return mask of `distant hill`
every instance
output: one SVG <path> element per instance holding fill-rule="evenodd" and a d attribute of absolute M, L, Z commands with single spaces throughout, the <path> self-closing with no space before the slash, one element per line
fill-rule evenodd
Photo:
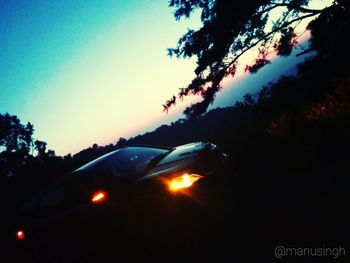
<path fill-rule="evenodd" d="M 224 108 L 217 108 L 210 111 L 197 119 L 190 121 L 185 119 L 181 119 L 168 125 L 162 125 L 154 130 L 131 138 L 127 140 L 122 138 L 114 145 L 110 145 L 99 147 L 97 145 L 83 150 L 73 156 L 74 163 L 79 166 L 110 151 L 126 146 L 136 144 L 145 144 L 156 145 L 175 146 L 196 141 L 210 141 L 217 144 L 222 148 L 226 148 L 225 145 L 231 145 L 238 136 L 234 136 L 234 134 L 246 129 L 246 128 L 252 118 L 248 118 L 253 114 L 247 111 L 238 111 L 233 108 L 235 107 L 228 107 Z"/>

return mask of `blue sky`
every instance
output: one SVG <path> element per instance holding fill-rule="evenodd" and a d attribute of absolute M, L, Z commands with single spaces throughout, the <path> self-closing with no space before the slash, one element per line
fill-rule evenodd
<path fill-rule="evenodd" d="M 0 113 L 7 112 L 18 116 L 24 122 L 32 122 L 35 127 L 35 138 L 48 142 L 48 147 L 60 155 L 77 152 L 96 143 L 103 145 L 116 142 L 121 137 L 130 137 L 160 124 L 174 120 L 180 116 L 183 108 L 197 98 L 191 98 L 172 109 L 169 115 L 162 113 L 162 103 L 191 81 L 194 76 L 195 59 L 184 59 L 168 58 L 166 49 L 175 46 L 179 38 L 190 28 L 195 29 L 200 26 L 199 14 L 195 14 L 190 20 L 175 21 L 167 0 L 44 0 L 0 0 L 0 60 L 2 64 L 0 68 Z M 228 92 L 223 92 L 226 101 L 220 104 L 220 93 L 214 106 L 229 105 Z M 240 96 L 251 88 L 246 85 L 241 93 L 235 91 L 230 95 Z M 313 0 L 317 7 L 331 1 Z M 261 79 L 262 75 L 257 74 L 254 77 L 257 84 Z M 268 73 L 263 79 L 267 83 L 272 73 Z M 227 81 L 226 87 L 234 87 L 233 81 Z M 247 61 L 252 58 L 248 53 Z"/>
<path fill-rule="evenodd" d="M 48 142 L 48 146 L 60 154 L 79 151 L 95 142 L 102 144 L 114 142 L 121 136 L 128 137 L 167 117 L 162 112 L 161 104 L 180 88 L 184 86 L 193 78 L 194 60 L 178 60 L 167 57 L 166 48 L 175 46 L 178 38 L 185 32 L 188 27 L 195 28 L 199 26 L 199 19 L 176 22 L 172 15 L 172 11 L 164 0 L 140 1 L 131 0 L 125 1 L 111 0 L 95 1 L 89 0 L 31 1 L 27 0 L 15 1 L 0 1 L 0 58 L 2 65 L 0 72 L 1 83 L 0 90 L 0 113 L 8 112 L 17 115 L 23 122 L 32 121 L 36 130 L 35 137 Z"/>

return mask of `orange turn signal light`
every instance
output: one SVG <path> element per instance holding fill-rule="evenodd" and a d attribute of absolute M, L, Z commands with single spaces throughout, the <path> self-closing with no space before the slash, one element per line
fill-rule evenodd
<path fill-rule="evenodd" d="M 182 174 L 184 175 L 171 179 L 168 183 L 169 189 L 172 191 L 176 191 L 187 188 L 191 187 L 195 182 L 202 178 L 202 176 L 195 174 Z"/>
<path fill-rule="evenodd" d="M 93 192 L 91 199 L 92 202 L 95 203 L 99 203 L 103 202 L 107 199 L 107 195 L 105 191 L 98 191 L 94 193 Z"/>

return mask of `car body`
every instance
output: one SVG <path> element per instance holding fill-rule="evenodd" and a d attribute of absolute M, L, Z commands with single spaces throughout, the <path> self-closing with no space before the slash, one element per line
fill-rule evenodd
<path fill-rule="evenodd" d="M 93 229 L 97 226 L 112 224 L 114 229 L 118 222 L 123 222 L 127 225 L 141 217 L 154 216 L 150 221 L 158 220 L 158 215 L 162 212 L 167 211 L 169 218 L 173 215 L 175 206 L 180 202 L 189 204 L 189 195 L 193 189 L 208 177 L 226 160 L 227 156 L 216 146 L 209 142 L 196 142 L 174 147 L 135 145 L 117 149 L 90 162 L 75 170 L 35 197 L 24 204 L 16 232 L 17 238 L 21 240 L 48 240 L 47 235 L 55 236 L 61 234 L 72 226 L 82 225 L 81 220 L 93 222 L 88 229 Z M 123 227 L 121 223 L 117 235 Z M 141 225 L 137 221 L 134 225 Z M 80 222 L 74 221 L 74 217 Z M 173 205 L 168 204 L 173 201 Z"/>

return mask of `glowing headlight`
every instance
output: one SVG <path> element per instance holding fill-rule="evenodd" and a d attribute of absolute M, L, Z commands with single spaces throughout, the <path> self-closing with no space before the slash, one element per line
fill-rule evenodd
<path fill-rule="evenodd" d="M 183 174 L 182 176 L 171 179 L 168 183 L 169 189 L 172 191 L 176 191 L 182 189 L 191 187 L 195 182 L 202 178 L 202 176 L 195 174 Z"/>

